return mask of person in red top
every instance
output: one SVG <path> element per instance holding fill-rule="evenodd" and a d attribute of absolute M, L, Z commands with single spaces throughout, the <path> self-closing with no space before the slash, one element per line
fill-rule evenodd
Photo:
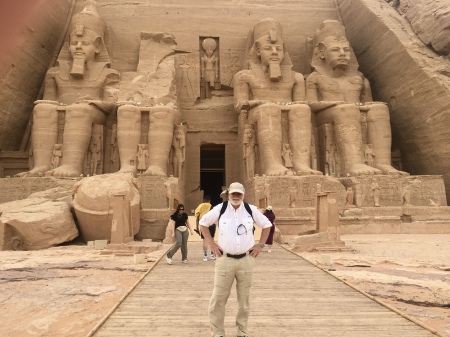
<path fill-rule="evenodd" d="M 273 238 L 275 230 L 275 214 L 272 209 L 272 206 L 268 205 L 270 206 L 267 206 L 263 214 L 269 219 L 272 224 L 272 228 L 271 226 L 270 229 L 269 235 L 266 241 L 266 243 L 268 250 L 269 254 L 271 252 L 271 248 L 273 243 Z"/>

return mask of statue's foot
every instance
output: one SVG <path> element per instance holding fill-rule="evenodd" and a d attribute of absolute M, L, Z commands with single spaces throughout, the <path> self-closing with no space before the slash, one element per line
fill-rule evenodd
<path fill-rule="evenodd" d="M 383 174 L 390 175 L 394 175 L 409 176 L 409 173 L 402 171 L 396 169 L 390 165 L 376 165 L 376 169 L 377 167 Z"/>
<path fill-rule="evenodd" d="M 59 167 L 49 171 L 49 175 L 50 174 L 56 177 L 79 177 L 82 173 L 80 170 L 76 169 L 71 166 L 67 165 L 63 165 Z"/>
<path fill-rule="evenodd" d="M 164 176 L 167 176 L 166 172 L 162 169 L 160 167 L 154 166 L 149 166 L 145 172 L 142 174 L 145 175 Z"/>
<path fill-rule="evenodd" d="M 281 165 L 275 165 L 271 167 L 270 167 L 265 171 L 265 175 L 269 176 L 273 176 L 286 175 L 289 170 L 289 169 Z"/>
<path fill-rule="evenodd" d="M 133 165 L 122 165 L 120 169 L 117 173 L 132 173 L 135 177 L 136 173 L 136 167 Z"/>
<path fill-rule="evenodd" d="M 296 170 L 297 174 L 298 175 L 302 176 L 307 175 L 322 175 L 324 174 L 320 171 L 315 170 L 306 165 L 301 164 L 299 165 L 295 165 Z"/>
<path fill-rule="evenodd" d="M 363 164 L 354 164 L 350 169 L 348 173 L 350 176 L 369 175 L 382 174 L 382 171 L 376 168 Z"/>
<path fill-rule="evenodd" d="M 43 176 L 45 172 L 47 172 L 50 168 L 49 166 L 45 165 L 43 166 L 35 167 L 31 170 L 29 171 L 16 174 L 16 177 L 32 177 Z"/>

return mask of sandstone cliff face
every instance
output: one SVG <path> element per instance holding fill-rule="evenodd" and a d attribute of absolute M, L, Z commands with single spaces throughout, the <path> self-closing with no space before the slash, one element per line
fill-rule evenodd
<path fill-rule="evenodd" d="M 19 150 L 20 145 L 33 109 L 33 101 L 37 99 L 46 72 L 55 53 L 59 51 L 59 42 L 64 35 L 66 22 L 70 16 L 71 0 L 40 0 L 31 2 L 13 1 L 5 1 L 1 3 L 2 18 L 0 25 L 1 30 L 0 45 L 0 150 Z"/>
<path fill-rule="evenodd" d="M 450 191 L 450 174 L 448 170 L 450 149 L 450 92 L 449 61 L 431 50 L 418 38 L 407 21 L 388 4 L 381 0 L 338 0 L 338 6 L 349 38 L 359 62 L 361 70 L 371 82 L 374 99 L 389 103 L 394 144 L 400 148 L 402 155 L 403 169 L 412 174 L 432 174 L 443 175 L 446 183 L 447 199 Z"/>
<path fill-rule="evenodd" d="M 398 9 L 400 13 L 404 13 L 404 15 L 411 24 L 412 28 L 425 45 L 429 45 L 438 53 L 444 55 L 449 55 L 450 51 L 450 0 L 402 0 Z"/>

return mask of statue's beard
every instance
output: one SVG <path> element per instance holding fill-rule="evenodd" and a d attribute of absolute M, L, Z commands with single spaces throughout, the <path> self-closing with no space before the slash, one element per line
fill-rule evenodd
<path fill-rule="evenodd" d="M 75 55 L 73 58 L 73 62 L 70 74 L 74 77 L 80 78 L 84 78 L 85 72 L 85 68 L 86 60 L 85 55 Z"/>
<path fill-rule="evenodd" d="M 281 68 L 279 63 L 269 63 L 268 72 L 269 70 L 269 76 L 271 81 L 280 81 L 282 77 L 281 72 Z"/>

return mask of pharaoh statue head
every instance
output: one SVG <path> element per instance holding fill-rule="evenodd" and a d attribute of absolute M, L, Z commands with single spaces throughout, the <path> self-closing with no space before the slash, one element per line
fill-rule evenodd
<path fill-rule="evenodd" d="M 358 68 L 358 63 L 346 35 L 344 26 L 338 21 L 334 20 L 325 20 L 316 31 L 314 37 L 314 52 L 311 64 L 314 69 L 322 73 L 328 73 L 332 72 L 336 69 L 340 69 L 346 72 L 348 75 L 356 73 Z"/>
<path fill-rule="evenodd" d="M 71 66 L 70 74 L 75 77 L 84 77 L 88 62 L 110 62 L 108 53 L 103 40 L 106 29 L 106 24 L 100 17 L 97 10 L 96 2 L 93 0 L 87 0 L 83 10 L 73 16 L 70 27 L 69 44 L 68 48 L 62 49 L 58 59 L 59 63 L 70 61 L 73 62 Z"/>
<path fill-rule="evenodd" d="M 257 23 L 251 31 L 250 31 L 247 43 L 248 47 L 251 42 L 251 48 L 247 57 L 250 69 L 254 65 L 261 65 L 268 70 L 271 81 L 276 81 L 281 80 L 283 67 L 287 67 L 290 71 L 292 63 L 288 54 L 285 49 L 282 28 L 279 22 L 271 18 L 266 18 Z"/>

